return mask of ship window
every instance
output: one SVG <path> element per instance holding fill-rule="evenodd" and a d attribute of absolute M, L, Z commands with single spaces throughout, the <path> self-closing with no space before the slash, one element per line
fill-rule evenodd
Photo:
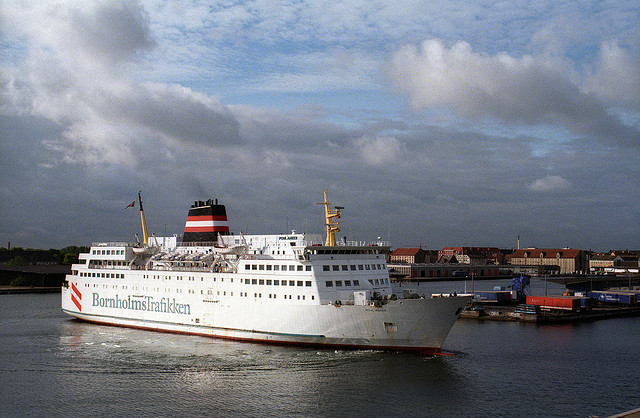
<path fill-rule="evenodd" d="M 266 284 L 268 285 L 272 285 L 272 280 L 266 280 Z"/>
<path fill-rule="evenodd" d="M 264 270 L 264 265 L 259 265 L 259 270 Z"/>
<path fill-rule="evenodd" d="M 252 279 L 251 282 L 251 284 L 255 285 L 256 283 L 257 285 L 257 279 Z"/>
<path fill-rule="evenodd" d="M 303 281 L 297 281 L 297 286 L 303 286 Z"/>
<path fill-rule="evenodd" d="M 274 279 L 273 284 L 277 286 L 277 285 L 281 284 L 279 282 L 279 280 L 275 280 Z"/>
<path fill-rule="evenodd" d="M 300 295 L 297 295 L 297 299 L 300 300 Z"/>
<path fill-rule="evenodd" d="M 305 269 L 307 271 L 311 271 L 312 269 L 313 268 L 309 265 L 307 265 Z"/>
<path fill-rule="evenodd" d="M 302 265 L 298 265 L 297 267 L 297 271 L 303 271 L 303 267 Z"/>
<path fill-rule="evenodd" d="M 374 283 L 372 279 L 370 279 L 368 280 L 371 285 L 375 284 Z"/>
<path fill-rule="evenodd" d="M 289 265 L 289 271 L 295 271 L 295 267 L 297 266 L 291 265 Z"/>
<path fill-rule="evenodd" d="M 345 282 L 345 286 L 351 286 L 351 282 L 350 280 L 346 280 Z"/>
<path fill-rule="evenodd" d="M 282 286 L 286 286 L 287 285 L 287 281 L 286 280 L 282 280 L 281 283 Z"/>
<path fill-rule="evenodd" d="M 245 265 L 245 270 L 249 270 L 250 269 L 250 265 L 248 264 Z"/>
<path fill-rule="evenodd" d="M 341 268 L 343 271 L 347 271 L 348 269 L 348 265 L 342 265 Z"/>
<path fill-rule="evenodd" d="M 295 286 L 295 281 L 291 280 L 289 280 L 289 286 Z"/>
<path fill-rule="evenodd" d="M 339 271 L 339 266 L 337 265 L 333 265 L 332 267 L 333 271 Z"/>
<path fill-rule="evenodd" d="M 371 267 L 368 263 L 366 266 L 365 264 L 365 269 L 368 270 L 370 270 L 370 266 Z"/>
<path fill-rule="evenodd" d="M 264 279 L 260 279 L 259 281 L 259 285 L 264 285 L 265 283 L 264 284 Z"/>
<path fill-rule="evenodd" d="M 253 264 L 251 268 L 253 269 L 251 270 L 257 270 L 257 265 Z"/>
<path fill-rule="evenodd" d="M 315 300 L 315 296 L 313 294 L 311 297 L 312 300 Z"/>
<path fill-rule="evenodd" d="M 342 287 L 342 281 L 336 281 L 336 287 Z"/>
<path fill-rule="evenodd" d="M 272 265 L 267 265 L 266 268 L 266 270 L 270 271 L 271 269 L 272 271 Z"/>
<path fill-rule="evenodd" d="M 330 271 L 330 266 L 328 265 L 323 265 L 323 271 Z"/>
<path fill-rule="evenodd" d="M 310 287 L 311 287 L 311 281 L 305 281 L 305 286 Z"/>
<path fill-rule="evenodd" d="M 363 270 L 364 268 L 364 266 L 362 265 L 358 265 L 358 270 Z"/>
<path fill-rule="evenodd" d="M 372 264 L 372 269 L 375 270 L 376 270 L 376 265 L 374 264 Z"/>
<path fill-rule="evenodd" d="M 350 265 L 350 269 L 353 271 L 354 270 L 356 270 L 356 265 Z"/>
<path fill-rule="evenodd" d="M 279 271 L 279 267 L 281 266 L 278 265 L 274 265 L 273 268 L 275 271 Z"/>

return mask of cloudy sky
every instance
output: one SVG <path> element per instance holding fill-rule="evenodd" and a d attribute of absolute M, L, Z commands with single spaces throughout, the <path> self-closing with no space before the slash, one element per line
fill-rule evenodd
<path fill-rule="evenodd" d="M 142 189 L 149 229 L 157 235 L 181 233 L 191 201 L 217 198 L 226 205 L 232 231 L 250 233 L 279 233 L 291 229 L 314 233 L 322 232 L 321 191 L 328 188 L 331 202 L 345 207 L 340 235 L 356 240 L 389 239 L 394 247 L 494 246 L 514 248 L 520 235 L 521 246 L 597 249 L 640 248 L 640 6 L 636 0 L 596 1 L 430 1 L 199 1 L 91 1 L 2 1 L 0 7 L 0 245 L 46 248 L 108 240 L 131 240 L 140 229 L 138 210 L 124 209 Z"/>

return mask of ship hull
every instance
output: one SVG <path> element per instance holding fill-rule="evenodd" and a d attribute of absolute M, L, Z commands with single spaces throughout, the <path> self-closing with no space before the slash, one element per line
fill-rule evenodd
<path fill-rule="evenodd" d="M 197 297 L 155 298 L 138 294 L 90 290 L 80 292 L 77 287 L 64 287 L 62 293 L 62 311 L 76 318 L 94 323 L 164 332 L 197 335 L 223 339 L 283 345 L 378 349 L 419 352 L 428 354 L 439 353 L 446 336 L 469 299 L 462 297 L 428 299 L 422 298 L 391 301 L 381 306 L 374 304 L 364 306 L 332 304 L 258 303 L 229 303 L 223 299 L 208 300 Z"/>

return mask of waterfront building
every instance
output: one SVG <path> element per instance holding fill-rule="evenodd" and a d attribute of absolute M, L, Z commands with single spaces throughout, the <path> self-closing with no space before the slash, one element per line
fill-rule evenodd
<path fill-rule="evenodd" d="M 526 266 L 559 267 L 559 274 L 564 274 L 579 273 L 587 271 L 589 266 L 586 253 L 582 250 L 578 249 L 565 248 L 561 249 L 549 249 L 527 248 L 525 249 L 517 249 L 514 253 L 507 257 L 509 264 L 513 265 Z"/>
<path fill-rule="evenodd" d="M 477 278 L 496 277 L 502 276 L 509 273 L 507 270 L 496 265 L 489 266 L 485 264 L 475 265 L 452 263 L 445 264 L 441 263 L 388 263 L 389 274 L 393 279 L 406 280 L 404 279 L 417 280 L 435 280 L 450 279 L 448 280 L 471 278 L 472 276 Z"/>
<path fill-rule="evenodd" d="M 607 253 L 595 253 L 590 256 L 589 265 L 590 271 L 604 271 L 605 269 L 614 267 L 616 258 L 618 258 L 615 255 Z"/>
<path fill-rule="evenodd" d="M 455 262 L 463 264 L 504 264 L 504 252 L 497 248 L 493 247 L 445 247 L 438 252 L 438 262 Z"/>
<path fill-rule="evenodd" d="M 426 251 L 420 248 L 396 248 L 390 255 L 390 261 L 393 263 L 424 263 L 427 254 Z"/>
<path fill-rule="evenodd" d="M 621 255 L 616 257 L 614 265 L 617 267 L 623 267 L 636 268 L 640 267 L 640 257 L 636 255 Z"/>

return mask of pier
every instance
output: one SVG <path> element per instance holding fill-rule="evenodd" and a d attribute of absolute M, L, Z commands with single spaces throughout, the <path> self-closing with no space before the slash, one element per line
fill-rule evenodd
<path fill-rule="evenodd" d="M 0 294 L 24 294 L 35 293 L 33 294 L 42 293 L 61 293 L 61 286 L 40 287 L 42 286 L 0 286 Z"/>
<path fill-rule="evenodd" d="M 574 275 L 547 277 L 546 280 L 559 284 L 563 284 L 568 291 L 582 291 L 603 290 L 623 286 L 627 287 L 640 286 L 640 275 L 636 274 L 628 275 Z"/>
<path fill-rule="evenodd" d="M 462 312 L 460 318 L 467 319 L 521 322 L 547 324 L 565 323 L 587 321 L 627 316 L 640 316 L 640 306 L 602 306 L 596 307 L 586 310 L 568 311 L 554 310 L 543 310 L 527 312 L 522 309 L 518 309 L 518 305 L 511 305 L 493 306 L 478 304 Z"/>

